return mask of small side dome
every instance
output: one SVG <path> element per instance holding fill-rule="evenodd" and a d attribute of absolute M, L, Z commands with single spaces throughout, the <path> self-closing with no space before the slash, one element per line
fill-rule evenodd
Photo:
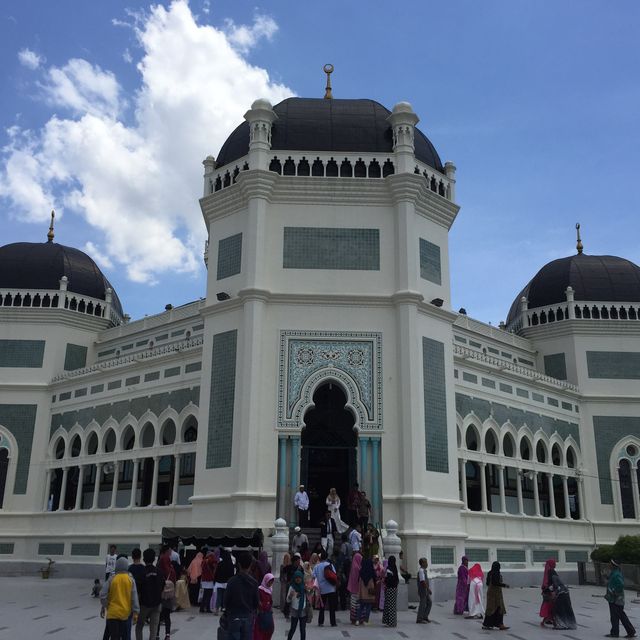
<path fill-rule="evenodd" d="M 266 99 L 262 98 L 256 100 L 252 103 L 251 108 L 253 110 L 262 109 L 271 110 L 272 106 L 270 102 Z"/>
<path fill-rule="evenodd" d="M 394 113 L 413 113 L 413 109 L 411 103 L 404 101 L 402 101 L 395 104 L 392 111 Z"/>
<path fill-rule="evenodd" d="M 77 249 L 52 242 L 38 243 L 19 242 L 0 247 L 0 289 L 11 289 L 60 290 L 59 280 L 65 275 L 68 281 L 68 291 L 105 301 L 107 288 L 112 289 L 112 307 L 122 318 L 123 312 L 121 303 L 113 287 L 93 260 L 85 253 Z"/>
<path fill-rule="evenodd" d="M 570 285 L 574 291 L 574 300 L 594 302 L 640 302 L 640 267 L 627 259 L 614 256 L 599 256 L 578 254 L 555 260 L 542 267 L 539 271 L 516 297 L 510 309 L 507 320 L 507 326 L 516 319 L 520 312 L 522 297 L 526 298 L 530 309 L 566 302 L 566 290 Z"/>

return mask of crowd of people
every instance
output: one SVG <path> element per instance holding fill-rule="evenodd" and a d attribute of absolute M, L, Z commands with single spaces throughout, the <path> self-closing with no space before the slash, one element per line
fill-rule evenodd
<path fill-rule="evenodd" d="M 163 546 L 157 559 L 155 549 L 133 549 L 131 562 L 113 546 L 105 561 L 105 580 L 102 586 L 97 579 L 91 592 L 101 600 L 101 617 L 106 618 L 103 640 L 130 640 L 134 627 L 136 640 L 142 640 L 145 624 L 149 629 L 149 640 L 160 640 L 160 628 L 164 626 L 165 640 L 171 640 L 171 611 L 198 606 L 201 613 L 219 615 L 219 640 L 270 640 L 275 630 L 273 590 L 275 579 L 265 550 L 255 556 L 248 552 L 233 553 L 227 548 L 201 548 L 185 567 L 175 547 Z M 310 553 L 307 536 L 297 526 L 279 570 L 279 604 L 281 613 L 289 624 L 287 639 L 292 640 L 298 631 L 301 640 L 305 640 L 307 627 L 317 616 L 317 625 L 337 625 L 336 610 L 349 611 L 350 624 L 361 626 L 370 625 L 373 612 L 382 612 L 381 625 L 397 627 L 397 594 L 401 579 L 406 581 L 411 577 L 403 563 L 402 553 L 382 559 L 378 536 L 369 533 L 373 527 L 368 522 L 365 537 L 359 522 L 342 533 L 328 526 L 322 530 L 322 542 Z M 482 619 L 482 629 L 507 630 L 503 619 L 507 612 L 503 592 L 506 587 L 499 562 L 493 562 L 486 576 L 478 562 L 469 567 L 468 557 L 463 556 L 458 571 L 453 613 L 469 619 Z M 541 588 L 540 626 L 563 630 L 576 630 L 576 622 L 568 589 L 556 571 L 556 561 L 550 558 L 545 564 Z M 624 582 L 618 563 L 612 560 L 605 598 L 609 605 L 611 629 L 607 637 L 619 637 L 619 625 L 623 625 L 629 639 L 636 636 L 635 629 L 624 612 Z M 427 558 L 419 559 L 416 579 L 419 599 L 416 624 L 429 624 L 432 601 Z M 335 521 L 331 511 L 327 511 L 325 522 Z"/>

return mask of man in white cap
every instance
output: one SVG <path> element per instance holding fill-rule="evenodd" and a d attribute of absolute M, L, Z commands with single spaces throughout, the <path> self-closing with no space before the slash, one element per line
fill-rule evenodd
<path fill-rule="evenodd" d="M 295 535 L 293 536 L 292 545 L 292 550 L 295 552 L 300 552 L 302 545 L 306 543 L 308 547 L 308 539 L 306 535 L 301 530 L 301 529 L 298 525 L 294 530 Z"/>
<path fill-rule="evenodd" d="M 301 484 L 294 497 L 294 504 L 297 510 L 298 520 L 298 525 L 302 527 L 309 523 L 309 498 L 307 493 L 306 493 L 304 485 Z"/>

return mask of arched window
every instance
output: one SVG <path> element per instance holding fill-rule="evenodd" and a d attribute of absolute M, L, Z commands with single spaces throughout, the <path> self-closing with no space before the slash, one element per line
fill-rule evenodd
<path fill-rule="evenodd" d="M 141 435 L 141 444 L 143 448 L 153 447 L 155 443 L 155 431 L 153 425 L 150 423 L 146 423 L 142 430 Z"/>
<path fill-rule="evenodd" d="M 8 454 L 9 453 L 7 449 L 3 447 L 4 448 L 0 448 L 0 510 L 3 506 L 4 502 L 4 497 L 6 485 L 8 469 L 8 465 L 9 461 Z"/>
<path fill-rule="evenodd" d="M 81 440 L 79 435 L 77 435 L 72 439 L 71 446 L 71 457 L 78 457 L 81 452 Z"/>
<path fill-rule="evenodd" d="M 618 470 L 620 489 L 620 494 L 623 518 L 635 519 L 635 509 L 632 484 L 631 465 L 627 459 L 622 459 L 619 463 Z"/>
<path fill-rule="evenodd" d="M 467 449 L 475 451 L 479 450 L 479 435 L 477 430 L 475 426 L 471 425 L 466 430 L 465 442 Z"/>
<path fill-rule="evenodd" d="M 195 417 L 189 416 L 183 425 L 182 432 L 182 442 L 196 442 L 198 433 L 198 423 Z"/>
<path fill-rule="evenodd" d="M 536 448 L 536 457 L 537 461 L 541 463 L 545 463 L 547 459 L 547 451 L 545 446 L 542 441 L 538 441 Z"/>
<path fill-rule="evenodd" d="M 89 437 L 87 441 L 87 454 L 92 455 L 96 454 L 98 447 L 98 438 L 96 433 L 92 432 Z"/>
<path fill-rule="evenodd" d="M 556 466 L 560 466 L 562 463 L 562 454 L 559 446 L 557 443 L 553 445 L 552 450 L 552 464 Z"/>
<path fill-rule="evenodd" d="M 566 464 L 568 468 L 575 468 L 576 466 L 576 456 L 574 451 L 572 447 L 567 448 L 566 460 Z"/>
<path fill-rule="evenodd" d="M 497 439 L 493 430 L 494 429 L 489 429 L 485 436 L 485 449 L 487 453 L 492 454 L 498 454 L 498 444 Z"/>
<path fill-rule="evenodd" d="M 125 429 L 122 435 L 121 440 L 121 450 L 132 450 L 135 445 L 135 433 L 133 427 L 129 424 Z"/>
<path fill-rule="evenodd" d="M 110 453 L 115 450 L 116 442 L 116 437 L 115 433 L 113 429 L 109 429 L 106 434 L 104 440 L 103 444 L 103 448 L 105 453 Z"/>
<path fill-rule="evenodd" d="M 175 424 L 173 420 L 169 419 L 164 424 L 162 428 L 161 435 L 161 445 L 170 445 L 174 444 L 176 437 L 176 431 Z"/>
<path fill-rule="evenodd" d="M 523 460 L 531 460 L 531 445 L 529 440 L 527 437 L 523 437 L 520 442 L 520 455 Z"/>
<path fill-rule="evenodd" d="M 63 438 L 59 437 L 56 443 L 54 456 L 55 454 L 55 459 L 61 459 L 64 457 L 65 453 L 65 443 Z"/>
<path fill-rule="evenodd" d="M 503 454 L 507 457 L 515 457 L 515 443 L 512 435 L 508 433 L 504 435 L 503 444 Z"/>

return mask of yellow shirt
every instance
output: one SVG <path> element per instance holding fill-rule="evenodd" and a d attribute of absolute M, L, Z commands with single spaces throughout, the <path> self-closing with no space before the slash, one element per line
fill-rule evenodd
<path fill-rule="evenodd" d="M 106 619 L 113 619 L 124 620 L 128 619 L 132 612 L 132 605 L 131 607 L 132 597 L 133 581 L 128 573 L 119 573 L 114 575 L 110 585 L 107 600 L 107 610 Z"/>

